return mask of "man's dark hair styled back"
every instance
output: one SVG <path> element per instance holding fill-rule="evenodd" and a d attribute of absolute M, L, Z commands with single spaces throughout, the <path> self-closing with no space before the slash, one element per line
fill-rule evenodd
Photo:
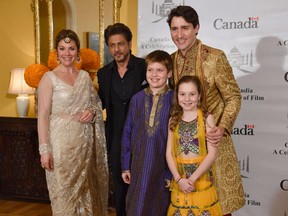
<path fill-rule="evenodd" d="M 197 13 L 192 7 L 188 6 L 179 6 L 173 9 L 172 9 L 168 16 L 167 22 L 169 25 L 170 28 L 171 26 L 171 22 L 174 16 L 175 17 L 182 17 L 186 20 L 185 21 L 192 24 L 194 28 L 198 25 L 199 25 L 199 18 Z"/>
<path fill-rule="evenodd" d="M 105 42 L 108 46 L 108 41 L 111 36 L 120 34 L 123 35 L 128 42 L 131 42 L 132 38 L 132 34 L 131 30 L 127 26 L 122 23 L 116 23 L 112 25 L 110 25 L 106 28 L 104 32 Z"/>

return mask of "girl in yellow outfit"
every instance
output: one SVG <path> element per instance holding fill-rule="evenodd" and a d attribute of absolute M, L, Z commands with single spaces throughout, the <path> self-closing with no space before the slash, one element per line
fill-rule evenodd
<path fill-rule="evenodd" d="M 215 125 L 214 119 L 212 115 L 206 112 L 206 108 L 201 105 L 202 97 L 202 90 L 201 83 L 196 76 L 183 76 L 178 82 L 175 90 L 172 114 L 170 119 L 166 155 L 168 165 L 173 175 L 173 179 L 170 186 L 171 194 L 171 202 L 168 211 L 168 216 L 221 216 L 222 212 L 216 191 L 212 181 L 213 173 L 212 165 L 216 158 L 217 150 L 217 146 L 205 141 L 205 131 L 211 130 Z"/>

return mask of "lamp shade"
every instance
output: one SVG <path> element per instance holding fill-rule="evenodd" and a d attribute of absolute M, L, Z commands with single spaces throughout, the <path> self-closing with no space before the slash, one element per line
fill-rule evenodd
<path fill-rule="evenodd" d="M 9 85 L 8 94 L 18 94 L 18 96 L 16 99 L 17 108 L 19 117 L 27 117 L 28 115 L 30 99 L 27 94 L 32 94 L 34 93 L 34 89 L 28 86 L 25 81 L 24 76 L 24 74 L 25 68 L 15 68 L 11 70 L 10 84 Z"/>
<path fill-rule="evenodd" d="M 24 74 L 25 68 L 15 68 L 11 70 L 11 74 L 9 87 L 8 92 L 10 94 L 34 94 L 34 89 L 27 85 L 24 78 Z"/>

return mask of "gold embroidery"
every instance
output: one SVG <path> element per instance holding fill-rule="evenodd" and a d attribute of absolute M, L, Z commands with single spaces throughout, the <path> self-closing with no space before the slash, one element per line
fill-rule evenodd
<path fill-rule="evenodd" d="M 166 85 L 163 89 L 158 92 L 157 93 L 157 94 L 153 96 L 153 102 L 151 112 L 149 115 L 149 97 L 146 97 L 145 100 L 145 108 L 146 116 L 149 116 L 149 118 L 145 117 L 146 125 L 148 125 L 147 129 L 148 135 L 150 135 L 154 134 L 155 129 L 157 128 L 160 123 L 160 118 L 159 113 L 161 110 L 163 105 L 163 101 L 164 97 L 163 96 L 169 89 L 168 85 L 167 87 Z M 146 88 L 148 89 L 145 89 L 146 96 L 148 96 L 152 94 L 152 92 L 150 88 Z"/>
<path fill-rule="evenodd" d="M 149 119 L 149 126 L 152 127 L 153 127 L 154 123 L 155 114 L 157 106 L 159 99 L 159 94 L 156 94 L 153 99 L 153 103 L 151 113 Z"/>

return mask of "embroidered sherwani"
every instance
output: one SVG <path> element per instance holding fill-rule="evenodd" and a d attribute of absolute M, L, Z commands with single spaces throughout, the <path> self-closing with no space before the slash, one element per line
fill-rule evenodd
<path fill-rule="evenodd" d="M 168 125 L 170 109 L 172 103 L 173 91 L 167 88 L 160 90 L 154 97 L 149 88 L 143 90 L 132 97 L 122 136 L 122 170 L 130 170 L 131 176 L 131 180 L 126 199 L 126 212 L 127 216 L 166 216 L 170 198 L 169 188 L 165 188 L 165 179 L 171 179 L 171 174 L 167 165 L 165 156 L 166 152 L 166 147 L 168 132 Z"/>
<path fill-rule="evenodd" d="M 215 119 L 216 125 L 225 129 L 224 135 L 220 142 L 218 149 L 218 156 L 215 162 L 215 183 L 222 209 L 224 214 L 228 214 L 237 210 L 243 206 L 245 202 L 241 177 L 236 154 L 232 140 L 231 133 L 233 125 L 237 117 L 241 104 L 241 97 L 240 90 L 233 75 L 232 69 L 223 51 L 203 45 L 199 39 L 184 56 L 178 51 L 172 54 L 173 62 L 174 60 L 173 80 L 170 80 L 170 84 L 175 85 L 181 77 L 185 75 L 197 75 L 200 79 L 204 88 L 205 96 L 204 100 L 209 113 L 212 113 Z"/>

